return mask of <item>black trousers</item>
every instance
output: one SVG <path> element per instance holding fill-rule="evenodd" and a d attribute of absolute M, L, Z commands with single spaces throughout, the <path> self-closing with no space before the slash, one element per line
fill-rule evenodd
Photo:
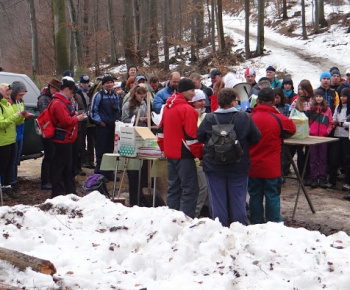
<path fill-rule="evenodd" d="M 47 139 L 41 138 L 42 142 L 44 151 L 44 156 L 42 161 L 41 170 L 41 184 L 43 185 L 51 183 L 51 176 L 50 178 L 51 172 L 51 164 L 53 160 L 54 156 L 54 147 L 52 142 L 51 139 Z"/>
<path fill-rule="evenodd" d="M 76 190 L 73 172 L 73 165 L 72 156 L 73 144 L 61 144 L 53 142 L 54 152 L 54 156 L 53 161 L 51 165 L 51 172 L 52 194 L 52 198 L 61 195 L 72 193 L 76 194 Z"/>
<path fill-rule="evenodd" d="M 8 145 L 2 146 L 0 146 L 0 169 L 1 181 L 1 185 L 9 185 L 11 184 L 12 172 L 12 165 L 14 161 L 15 157 L 16 147 L 16 143 L 13 143 Z"/>

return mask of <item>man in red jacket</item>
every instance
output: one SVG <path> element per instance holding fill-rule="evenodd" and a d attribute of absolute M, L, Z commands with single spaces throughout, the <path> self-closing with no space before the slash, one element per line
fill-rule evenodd
<path fill-rule="evenodd" d="M 72 155 L 73 144 L 77 137 L 78 125 L 78 121 L 82 121 L 86 116 L 86 114 L 81 114 L 77 115 L 73 107 L 71 100 L 75 93 L 76 88 L 73 77 L 66 76 L 62 78 L 60 90 L 59 92 L 55 93 L 48 109 L 53 123 L 55 126 L 55 132 L 52 140 L 54 148 L 54 156 L 51 167 L 52 198 L 62 194 L 76 193 L 73 170 Z"/>
<path fill-rule="evenodd" d="M 158 143 L 161 150 L 167 158 L 168 178 L 168 186 L 167 204 L 169 208 L 183 211 L 189 217 L 194 218 L 197 199 L 199 191 L 196 166 L 194 158 L 202 158 L 202 144 L 198 142 L 196 135 L 197 129 L 198 113 L 187 101 L 191 101 L 195 94 L 195 84 L 189 79 L 181 79 L 179 83 L 177 92 L 168 98 L 163 113 L 162 120 L 159 126 L 161 131 L 158 134 Z"/>
<path fill-rule="evenodd" d="M 262 88 L 258 94 L 257 105 L 253 110 L 251 115 L 254 122 L 260 131 L 262 136 L 260 142 L 254 145 L 250 146 L 250 154 L 251 168 L 249 174 L 248 190 L 250 197 L 249 203 L 250 213 L 250 219 L 252 224 L 257 224 L 269 221 L 276 222 L 281 222 L 282 220 L 280 213 L 280 194 L 279 185 L 281 174 L 281 164 L 282 138 L 289 137 L 296 133 L 296 128 L 292 120 L 287 118 L 274 107 L 275 103 L 273 88 Z M 265 212 L 266 220 L 264 220 L 264 213 L 263 200 L 265 196 Z"/>

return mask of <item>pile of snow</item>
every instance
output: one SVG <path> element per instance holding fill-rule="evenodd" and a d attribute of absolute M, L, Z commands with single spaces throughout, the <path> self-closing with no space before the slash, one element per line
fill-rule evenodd
<path fill-rule="evenodd" d="M 244 227 L 238 223 L 232 224 L 230 228 L 222 227 L 218 220 L 202 219 L 190 219 L 181 212 L 170 210 L 166 207 L 153 208 L 127 207 L 112 202 L 96 191 L 84 197 L 72 195 L 56 197 L 38 206 L 28 206 L 0 207 L 1 246 L 43 259 L 51 261 L 58 271 L 54 276 L 56 284 L 51 276 L 37 273 L 28 268 L 25 272 L 20 272 L 6 262 L 0 262 L 0 279 L 11 286 L 41 289 L 53 289 L 61 287 L 65 289 L 231 289 L 237 287 L 244 289 L 348 289 L 350 273 L 350 238 L 343 231 L 327 237 L 319 233 L 286 227 L 282 224 L 272 223 Z"/>

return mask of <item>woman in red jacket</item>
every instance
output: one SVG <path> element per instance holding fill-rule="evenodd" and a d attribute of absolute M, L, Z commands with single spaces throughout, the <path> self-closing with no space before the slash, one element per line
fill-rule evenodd
<path fill-rule="evenodd" d="M 78 121 L 82 121 L 86 116 L 86 114 L 81 114 L 77 115 L 72 104 L 71 99 L 74 95 L 76 88 L 73 77 L 64 77 L 61 82 L 61 87 L 59 92 L 55 93 L 48 109 L 53 123 L 55 126 L 55 132 L 52 139 L 54 150 L 54 157 L 51 166 L 52 198 L 60 195 L 72 193 L 76 194 L 72 158 L 72 152 L 73 144 L 77 137 Z"/>

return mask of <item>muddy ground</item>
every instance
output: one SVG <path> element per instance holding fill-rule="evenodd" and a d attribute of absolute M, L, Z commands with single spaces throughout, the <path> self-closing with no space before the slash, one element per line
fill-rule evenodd
<path fill-rule="evenodd" d="M 319 231 L 325 235 L 329 235 L 339 231 L 343 231 L 350 235 L 350 202 L 343 199 L 345 192 L 341 191 L 342 182 L 340 179 L 337 185 L 337 189 L 332 190 L 319 188 L 313 189 L 307 187 L 310 198 L 316 212 L 312 213 L 308 203 L 303 193 L 301 191 L 297 206 L 294 221 L 292 218 L 297 193 L 298 185 L 296 180 L 288 178 L 282 189 L 281 204 L 281 212 L 285 225 L 293 227 L 303 227 L 309 230 L 314 230 Z M 20 185 L 19 198 L 5 202 L 4 205 L 11 206 L 17 204 L 33 205 L 42 203 L 51 196 L 51 192 L 46 190 L 41 190 L 40 183 L 40 171 L 41 159 L 31 160 L 23 161 L 19 167 L 19 179 Z M 82 196 L 83 194 L 82 183 L 86 180 L 87 176 L 93 172 L 91 169 L 84 169 L 88 175 L 86 176 L 76 176 L 77 193 Z M 127 180 L 125 180 L 122 187 L 122 196 L 127 198 L 128 194 Z M 113 182 L 108 182 L 107 186 L 111 194 L 113 187 Z M 165 187 L 159 191 L 166 192 Z M 156 182 L 161 186 L 163 182 Z"/>

